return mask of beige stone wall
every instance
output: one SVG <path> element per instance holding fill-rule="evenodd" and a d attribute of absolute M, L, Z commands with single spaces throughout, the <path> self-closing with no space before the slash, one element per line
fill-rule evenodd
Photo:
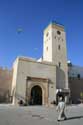
<path fill-rule="evenodd" d="M 2 69 L 4 68 L 0 68 L 0 102 L 9 102 L 10 98 L 11 87 L 12 83 L 12 70 L 10 70 L 6 68 Z"/>
<path fill-rule="evenodd" d="M 34 60 L 22 57 L 19 57 L 18 60 L 18 67 L 17 65 L 18 70 L 16 70 L 16 66 L 15 64 L 15 69 L 17 72 L 17 74 L 13 74 L 15 75 L 12 77 L 16 78 L 16 95 L 18 95 L 20 99 L 25 99 L 26 93 L 26 80 L 28 76 L 38 78 L 45 78 L 50 79 L 50 82 L 48 86 L 49 86 L 48 90 L 49 94 L 49 98 L 48 96 L 50 102 L 56 99 L 56 66 L 51 63 L 42 62 L 40 63 L 41 62 L 36 62 L 36 60 Z M 44 84 L 46 83 L 41 83 Z"/>

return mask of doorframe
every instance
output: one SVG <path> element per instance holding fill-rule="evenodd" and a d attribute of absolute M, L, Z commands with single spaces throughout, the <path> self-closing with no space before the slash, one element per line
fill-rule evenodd
<path fill-rule="evenodd" d="M 28 103 L 29 102 L 31 94 L 31 91 L 34 86 L 40 86 L 42 90 L 42 105 L 47 105 L 48 103 L 48 89 L 49 91 L 48 86 L 48 79 L 43 78 L 31 77 L 27 77 L 26 82 L 26 88 L 25 99 Z"/>

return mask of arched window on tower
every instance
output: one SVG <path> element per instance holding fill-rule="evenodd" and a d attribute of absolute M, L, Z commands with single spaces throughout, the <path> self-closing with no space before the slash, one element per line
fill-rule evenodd
<path fill-rule="evenodd" d="M 57 63 L 59 64 L 59 69 L 61 66 L 61 62 Z"/>
<path fill-rule="evenodd" d="M 58 44 L 58 50 L 62 49 L 61 48 L 60 44 L 59 46 Z"/>
<path fill-rule="evenodd" d="M 48 37 L 49 33 L 48 31 L 46 34 L 46 37 Z"/>
<path fill-rule="evenodd" d="M 48 51 L 48 47 L 46 47 L 47 52 Z"/>
<path fill-rule="evenodd" d="M 62 33 L 59 31 L 57 31 L 57 34 L 60 35 Z"/>

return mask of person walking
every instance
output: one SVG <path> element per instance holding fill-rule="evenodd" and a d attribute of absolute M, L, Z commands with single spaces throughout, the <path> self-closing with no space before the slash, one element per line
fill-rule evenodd
<path fill-rule="evenodd" d="M 67 119 L 65 113 L 65 103 L 62 96 L 61 98 L 60 96 L 58 105 L 56 109 L 59 113 L 57 121 L 66 120 Z"/>

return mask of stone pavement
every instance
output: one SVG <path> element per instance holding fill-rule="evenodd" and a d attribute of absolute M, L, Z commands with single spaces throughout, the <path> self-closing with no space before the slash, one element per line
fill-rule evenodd
<path fill-rule="evenodd" d="M 0 125 L 83 125 L 83 105 L 71 106 L 67 106 L 66 110 L 66 114 L 68 119 L 65 121 L 57 122 L 57 118 L 58 112 L 57 114 L 56 109 L 55 107 L 51 108 L 41 106 L 37 106 L 21 107 L 17 107 L 10 105 L 0 105 Z"/>

